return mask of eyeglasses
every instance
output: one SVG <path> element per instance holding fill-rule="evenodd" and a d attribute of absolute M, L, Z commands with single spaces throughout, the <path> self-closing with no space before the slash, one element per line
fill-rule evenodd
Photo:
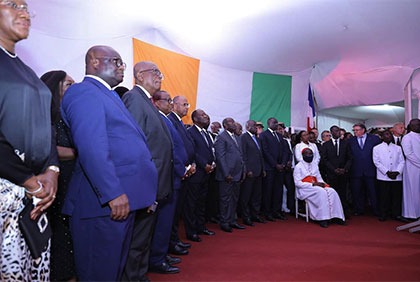
<path fill-rule="evenodd" d="M 112 61 L 117 68 L 121 68 L 119 67 L 123 66 L 125 70 L 126 69 L 126 65 L 122 60 L 121 58 L 113 57 L 97 57 L 97 59 L 103 59 L 107 61 Z"/>
<path fill-rule="evenodd" d="M 164 79 L 164 76 L 159 69 L 153 68 L 155 69 L 148 69 L 140 71 L 139 72 L 139 73 L 148 72 L 153 72 L 153 76 L 154 75 L 158 77 L 162 80 Z"/>
<path fill-rule="evenodd" d="M 162 100 L 166 101 L 170 104 L 173 104 L 173 100 L 170 98 L 166 98 L 168 99 L 159 99 L 157 100 Z"/>
<path fill-rule="evenodd" d="M 19 12 L 24 12 L 29 14 L 30 18 L 34 18 L 35 16 L 35 14 L 29 11 L 28 6 L 27 4 L 23 4 L 19 5 L 13 1 L 7 0 L 0 0 L 0 4 L 4 5 L 5 6 L 9 7 Z"/>

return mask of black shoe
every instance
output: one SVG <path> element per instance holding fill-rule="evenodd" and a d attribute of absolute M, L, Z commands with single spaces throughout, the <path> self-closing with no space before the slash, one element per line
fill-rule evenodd
<path fill-rule="evenodd" d="M 172 274 L 179 273 L 180 271 L 180 269 L 178 267 L 172 266 L 169 264 L 165 262 L 164 262 L 159 265 L 150 266 L 149 268 L 149 272 L 152 272 L 164 274 Z"/>
<path fill-rule="evenodd" d="M 412 222 L 412 221 L 402 216 L 396 216 L 394 219 L 401 222 L 408 223 Z"/>
<path fill-rule="evenodd" d="M 139 279 L 138 281 L 141 282 L 150 282 L 151 281 L 146 275 L 142 275 Z"/>
<path fill-rule="evenodd" d="M 188 249 L 191 248 L 191 244 L 189 243 L 184 242 L 180 241 L 178 241 L 176 245 L 177 245 L 184 249 Z"/>
<path fill-rule="evenodd" d="M 343 220 L 339 218 L 336 218 L 334 221 L 336 224 L 344 226 L 345 224 L 346 226 L 346 222 Z"/>
<path fill-rule="evenodd" d="M 182 247 L 178 245 L 173 245 L 175 246 L 170 246 L 169 251 L 170 254 L 179 255 L 188 255 L 189 253 L 188 249 L 184 248 L 182 248 Z"/>
<path fill-rule="evenodd" d="M 222 230 L 226 232 L 231 233 L 232 232 L 232 228 L 230 226 L 226 225 L 222 225 L 220 226 L 221 230 Z"/>
<path fill-rule="evenodd" d="M 231 229 L 232 228 L 239 229 L 245 229 L 245 227 L 237 223 L 233 223 L 235 224 L 230 224 Z"/>
<path fill-rule="evenodd" d="M 191 241 L 197 242 L 201 242 L 201 238 L 196 234 L 191 234 L 193 235 L 187 235 L 187 239 Z"/>
<path fill-rule="evenodd" d="M 252 223 L 251 219 L 248 218 L 243 220 L 243 224 L 247 225 L 248 226 L 254 226 L 253 221 Z"/>
<path fill-rule="evenodd" d="M 328 220 L 323 220 L 319 222 L 319 223 L 322 228 L 327 228 L 328 226 Z"/>
<path fill-rule="evenodd" d="M 207 229 L 207 228 L 198 233 L 201 234 L 208 235 L 210 236 L 215 235 L 215 232 Z"/>
<path fill-rule="evenodd" d="M 273 217 L 277 219 L 284 220 L 286 220 L 286 217 L 283 215 L 279 213 L 275 213 L 274 215 L 273 213 Z"/>
<path fill-rule="evenodd" d="M 212 216 L 209 220 L 209 222 L 216 224 L 219 224 L 219 220 L 217 218 L 213 217 Z"/>
<path fill-rule="evenodd" d="M 265 217 L 267 221 L 272 221 L 273 222 L 276 220 L 270 215 L 269 215 L 265 216 Z"/>
<path fill-rule="evenodd" d="M 266 223 L 267 221 L 262 218 L 258 216 L 257 216 L 253 218 L 252 219 L 253 222 Z"/>
<path fill-rule="evenodd" d="M 177 264 L 181 262 L 182 261 L 181 258 L 177 257 L 173 257 L 169 255 L 166 255 L 166 262 L 171 265 Z"/>

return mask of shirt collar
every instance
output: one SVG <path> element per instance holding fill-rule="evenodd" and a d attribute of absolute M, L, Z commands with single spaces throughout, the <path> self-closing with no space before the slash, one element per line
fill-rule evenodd
<path fill-rule="evenodd" d="M 107 89 L 112 90 L 112 89 L 108 83 L 101 78 L 97 76 L 93 75 L 87 75 L 84 77 L 89 77 L 98 81 L 106 87 Z"/>
<path fill-rule="evenodd" d="M 140 85 L 136 84 L 136 86 L 143 90 L 143 91 L 147 96 L 150 100 L 152 97 L 150 93 L 143 87 Z"/>

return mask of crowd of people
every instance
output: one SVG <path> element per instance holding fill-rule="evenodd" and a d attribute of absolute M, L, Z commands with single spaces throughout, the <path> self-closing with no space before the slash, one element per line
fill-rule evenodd
<path fill-rule="evenodd" d="M 382 221 L 391 218 L 402 221 L 414 220 L 420 217 L 420 119 L 412 119 L 406 135 L 404 123 L 398 123 L 378 135 L 368 133 L 363 123 L 353 125 L 354 136 L 335 125 L 321 133 L 322 141 L 318 139 L 317 128 L 291 135 L 283 123 L 272 117 L 265 123 L 249 119 L 243 126 L 231 117 L 224 118 L 221 122 L 213 121 L 202 108 L 191 111 L 192 124 L 186 126 L 181 119 L 189 114 L 190 105 L 186 97 L 179 95 L 173 97 L 160 87 L 164 76 L 154 62 L 143 61 L 135 64 L 133 70 L 135 84 L 132 90 L 117 86 L 123 81 L 126 65 L 117 51 L 108 46 L 93 46 L 85 53 L 85 78 L 77 84 L 66 72 L 59 70 L 47 72 L 39 78 L 15 53 L 15 44 L 28 36 L 30 24 L 29 9 L 23 0 L 10 1 L 0 0 L 0 181 L 0 248 L 1 281 L 148 281 L 147 272 L 170 274 L 179 272 L 180 256 L 187 255 L 193 243 L 181 241 L 184 237 L 195 244 L 202 241 L 204 236 L 214 236 L 217 232 L 206 227 L 209 222 L 218 224 L 220 231 L 229 233 L 278 220 L 285 220 L 297 210 L 295 198 L 308 203 L 310 218 L 324 228 L 333 223 L 343 225 L 352 216 L 370 214 Z M 38 259 L 32 257 L 18 224 L 19 213 L 24 208 L 24 199 L 31 199 L 35 205 L 30 217 L 37 221 L 41 214 L 47 213 L 52 230 L 51 242 Z"/>

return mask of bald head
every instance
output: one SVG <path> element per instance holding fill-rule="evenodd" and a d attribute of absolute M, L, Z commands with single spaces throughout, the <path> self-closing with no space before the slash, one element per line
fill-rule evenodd
<path fill-rule="evenodd" d="M 124 75 L 125 65 L 123 62 L 119 53 L 112 48 L 108 46 L 97 45 L 99 46 L 94 46 L 89 49 L 85 57 L 85 73 L 88 75 L 93 75 L 99 77 L 109 84 L 113 88 L 123 81 Z"/>
<path fill-rule="evenodd" d="M 136 84 L 141 86 L 147 90 L 149 94 L 153 96 L 153 94 L 161 89 L 161 85 L 163 78 L 162 74 L 155 63 L 146 61 L 143 61 L 136 63 L 133 69 L 133 73 L 135 80 Z"/>
<path fill-rule="evenodd" d="M 187 115 L 190 105 L 188 102 L 187 98 L 184 96 L 175 96 L 173 100 L 173 111 L 181 118 Z"/>

